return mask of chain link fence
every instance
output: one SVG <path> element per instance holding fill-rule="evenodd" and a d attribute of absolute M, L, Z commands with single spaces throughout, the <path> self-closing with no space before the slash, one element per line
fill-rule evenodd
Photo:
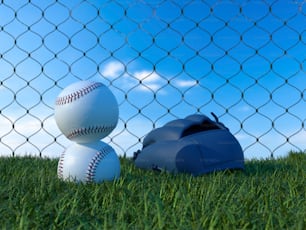
<path fill-rule="evenodd" d="M 0 155 L 10 156 L 31 155 L 57 157 L 70 142 L 57 129 L 53 116 L 55 98 L 64 87 L 76 81 L 90 79 L 103 82 L 113 91 L 119 103 L 120 117 L 117 128 L 104 141 L 111 144 L 119 155 L 131 156 L 133 152 L 140 148 L 142 139 L 148 132 L 172 119 L 182 118 L 192 113 L 217 114 L 220 120 L 227 125 L 240 142 L 247 157 L 264 157 L 285 155 L 289 150 L 303 151 L 306 147 L 305 110 L 306 106 L 305 75 L 306 45 L 306 2 L 302 0 L 256 1 L 177 1 L 171 0 L 135 1 L 124 1 L 29 0 L 11 1 L 1 0 L 0 8 Z"/>

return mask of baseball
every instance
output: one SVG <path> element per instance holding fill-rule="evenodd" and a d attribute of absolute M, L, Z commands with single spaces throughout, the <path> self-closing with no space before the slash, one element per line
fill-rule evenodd
<path fill-rule="evenodd" d="M 65 136 L 72 141 L 79 143 L 87 143 L 100 140 L 110 134 L 117 125 L 119 113 L 118 105 L 115 97 L 109 89 L 103 84 L 99 82 L 89 81 L 80 81 L 66 87 L 58 96 L 55 103 L 54 116 L 58 127 Z"/>
<path fill-rule="evenodd" d="M 113 148 L 109 145 L 101 141 L 97 141 L 92 143 L 82 144 L 75 143 L 67 148 L 62 154 L 59 160 L 58 165 L 58 169 L 57 173 L 59 178 L 66 181 L 77 182 L 82 182 L 84 183 L 93 182 L 97 183 L 105 181 L 110 181 L 114 179 L 119 178 L 120 174 L 120 162 L 118 157 Z"/>

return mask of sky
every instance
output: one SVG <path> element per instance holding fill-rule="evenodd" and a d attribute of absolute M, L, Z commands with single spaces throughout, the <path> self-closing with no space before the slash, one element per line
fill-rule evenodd
<path fill-rule="evenodd" d="M 306 47 L 306 2 L 301 0 L 257 1 L 164 1 L 160 0 L 144 1 L 78 1 L 74 0 L 42 1 L 4 1 L 0 5 L 0 155 L 40 155 L 48 157 L 58 157 L 64 149 L 72 143 L 62 135 L 57 127 L 53 117 L 54 103 L 58 94 L 68 85 L 77 81 L 89 79 L 102 82 L 110 88 L 118 100 L 120 114 L 117 128 L 103 140 L 111 145 L 119 155 L 132 156 L 134 151 L 141 149 L 144 136 L 153 129 L 157 128 L 174 119 L 183 118 L 194 113 L 201 113 L 211 117 L 210 112 L 214 112 L 241 144 L 246 158 L 284 157 L 290 150 L 306 150 L 305 106 L 306 102 L 305 79 Z"/>

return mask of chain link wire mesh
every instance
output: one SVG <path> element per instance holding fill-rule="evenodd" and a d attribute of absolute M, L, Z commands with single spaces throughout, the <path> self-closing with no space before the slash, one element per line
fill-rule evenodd
<path fill-rule="evenodd" d="M 306 2 L 301 0 L 285 1 L 185 1 L 164 0 L 144 1 L 121 1 L 31 0 L 9 1 L 2 0 L 0 5 L 0 155 L 33 155 L 57 157 L 69 143 L 56 127 L 53 116 L 55 98 L 63 88 L 75 81 L 89 79 L 101 81 L 113 91 L 119 103 L 120 115 L 118 126 L 112 134 L 104 140 L 112 145 L 120 156 L 125 154 L 129 156 L 141 146 L 142 139 L 148 132 L 172 119 L 181 118 L 192 113 L 216 113 L 241 143 L 246 156 L 266 157 L 284 154 L 289 150 L 304 150 L 306 141 L 305 119 L 306 91 L 305 69 L 306 51 Z"/>

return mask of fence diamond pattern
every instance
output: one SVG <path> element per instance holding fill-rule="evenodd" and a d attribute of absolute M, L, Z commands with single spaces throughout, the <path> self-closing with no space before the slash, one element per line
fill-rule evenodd
<path fill-rule="evenodd" d="M 117 129 L 105 141 L 111 144 L 119 155 L 130 155 L 141 147 L 141 141 L 146 133 L 172 119 L 181 118 L 192 113 L 216 113 L 241 143 L 246 155 L 264 157 L 281 155 L 290 150 L 306 150 L 305 107 L 306 103 L 305 78 L 306 42 L 306 1 L 179 1 L 165 0 L 143 1 L 105 1 L 31 0 L 9 1 L 3 0 L 0 5 L 0 155 L 23 155 L 28 154 L 57 157 L 69 143 L 58 130 L 53 118 L 53 109 L 56 96 L 67 85 L 75 81 L 89 79 L 98 80 L 109 86 L 116 96 L 120 107 L 120 118 Z"/>

